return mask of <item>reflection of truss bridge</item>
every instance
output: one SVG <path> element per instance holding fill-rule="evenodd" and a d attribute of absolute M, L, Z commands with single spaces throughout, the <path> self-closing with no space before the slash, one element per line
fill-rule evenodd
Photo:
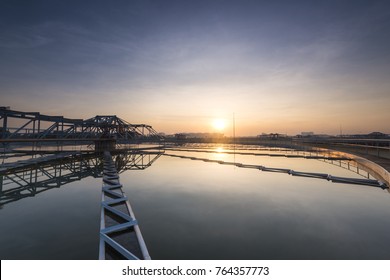
<path fill-rule="evenodd" d="M 40 193 L 53 188 L 58 188 L 63 185 L 89 177 L 97 178 L 102 177 L 103 165 L 101 157 L 97 154 L 93 153 L 66 153 L 55 156 L 51 155 L 38 158 L 34 156 L 30 160 L 25 160 L 21 163 L 9 164 L 8 167 L 0 170 L 0 207 L 6 204 L 28 197 L 32 197 Z M 161 156 L 161 152 L 143 151 L 130 151 L 116 154 L 117 169 L 119 173 L 127 170 L 140 170 L 148 167 Z"/>
<path fill-rule="evenodd" d="M 134 151 L 128 151 L 128 152 L 115 155 L 114 154 L 115 164 L 119 174 L 127 170 L 141 170 L 146 168 L 150 166 L 159 158 L 162 153 L 162 152 L 158 153 L 154 152 L 142 151 L 141 153 Z"/>
<path fill-rule="evenodd" d="M 158 142 L 162 139 L 150 125 L 142 124 L 131 124 L 120 118 L 114 115 L 102 116 L 97 116 L 86 120 L 80 119 L 72 119 L 61 116 L 50 116 L 41 114 L 37 112 L 24 112 L 11 110 L 7 107 L 0 107 L 0 121 L 2 121 L 2 127 L 0 127 L 0 142 L 4 143 L 19 142 L 65 142 L 90 141 L 113 140 L 119 143 L 150 142 Z"/>

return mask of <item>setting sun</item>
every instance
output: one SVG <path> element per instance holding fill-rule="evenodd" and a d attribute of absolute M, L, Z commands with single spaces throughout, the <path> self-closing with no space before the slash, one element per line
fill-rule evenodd
<path fill-rule="evenodd" d="M 214 128 L 215 129 L 219 131 L 223 130 L 226 126 L 226 121 L 222 119 L 215 119 L 212 124 Z"/>

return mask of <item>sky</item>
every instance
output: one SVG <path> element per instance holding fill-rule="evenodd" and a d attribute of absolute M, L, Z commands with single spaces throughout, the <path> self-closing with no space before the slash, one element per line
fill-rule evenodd
<path fill-rule="evenodd" d="M 88 118 L 97 115 L 115 115 L 132 123 L 143 123 L 151 125 L 159 132 L 169 133 L 186 132 L 221 132 L 228 136 L 232 135 L 233 114 L 237 136 L 248 136 L 276 132 L 294 135 L 304 131 L 328 134 L 368 133 L 374 131 L 390 133 L 390 1 L 316 1 L 208 0 L 186 1 L 138 0 L 108 1 L 0 0 L 0 105 L 23 111 L 38 111 L 44 114 L 61 115 L 72 118 Z"/>

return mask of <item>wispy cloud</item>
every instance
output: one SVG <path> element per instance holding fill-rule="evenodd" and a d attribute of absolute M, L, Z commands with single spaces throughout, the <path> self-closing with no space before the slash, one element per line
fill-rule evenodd
<path fill-rule="evenodd" d="M 184 129 L 186 124 L 202 129 L 197 122 L 204 123 L 210 117 L 237 113 L 238 118 L 253 123 L 247 127 L 255 133 L 255 126 L 266 119 L 270 126 L 279 127 L 278 123 L 300 124 L 310 128 L 338 118 L 353 119 L 348 112 L 364 111 L 365 103 L 370 104 L 367 112 L 384 118 L 389 114 L 381 104 L 389 104 L 390 45 L 388 5 L 378 2 L 347 4 L 342 1 L 310 4 L 299 1 L 281 3 L 252 1 L 197 1 L 193 2 L 171 1 L 129 1 L 122 5 L 90 6 L 81 1 L 74 7 L 66 5 L 60 9 L 48 5 L 44 14 L 39 8 L 21 17 L 17 6 L 8 23 L 2 18 L 0 33 L 0 92 L 3 100 L 19 106 L 22 102 L 14 100 L 16 96 L 38 110 L 43 103 L 48 109 L 52 103 L 60 109 L 71 113 L 73 107 L 89 116 L 103 111 L 109 113 L 118 110 L 118 115 L 144 122 L 157 121 L 164 128 L 177 125 Z M 374 97 L 382 102 L 369 101 Z"/>
<path fill-rule="evenodd" d="M 0 33 L 0 48 L 15 49 L 36 48 L 48 44 L 54 40 L 39 33 L 34 32 L 31 28 L 21 28 L 23 29 L 8 31 L 7 29 Z"/>

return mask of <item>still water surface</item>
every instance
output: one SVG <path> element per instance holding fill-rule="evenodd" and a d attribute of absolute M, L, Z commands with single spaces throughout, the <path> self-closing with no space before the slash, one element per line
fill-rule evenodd
<path fill-rule="evenodd" d="M 149 167 L 142 170 L 128 170 L 120 173 L 120 178 L 138 221 L 152 259 L 390 259 L 390 254 L 388 237 L 390 233 L 390 195 L 387 191 L 374 187 L 335 183 L 320 179 L 296 177 L 285 174 L 274 173 L 172 157 L 162 155 Z M 29 197 L 5 204 L 0 211 L 0 259 L 98 259 L 100 216 L 101 178 L 95 178 L 91 175 Z M 167 154 L 181 155 L 293 169 L 297 171 L 321 172 L 344 177 L 363 178 L 356 173 L 320 160 L 297 158 L 280 158 L 225 154 L 220 148 L 217 153 L 166 151 Z"/>

